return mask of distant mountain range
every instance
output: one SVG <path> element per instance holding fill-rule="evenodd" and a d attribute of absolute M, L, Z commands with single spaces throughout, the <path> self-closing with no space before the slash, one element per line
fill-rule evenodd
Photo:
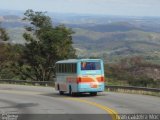
<path fill-rule="evenodd" d="M 140 55 L 153 62 L 160 63 L 160 18 L 139 17 L 111 16 L 86 15 L 67 14 L 49 13 L 48 14 L 53 20 L 53 24 L 56 25 L 60 24 L 64 24 L 69 27 L 72 28 L 75 33 L 73 36 L 74 47 L 76 48 L 79 57 L 102 57 L 106 59 L 111 62 L 119 60 L 119 59 L 127 56 Z M 0 11 L 0 18 L 1 26 L 7 29 L 11 37 L 10 42 L 17 43 L 24 43 L 24 39 L 23 39 L 22 35 L 24 31 L 23 27 L 28 24 L 21 20 L 23 16 L 23 11 L 9 11 L 2 10 L 4 11 Z"/>

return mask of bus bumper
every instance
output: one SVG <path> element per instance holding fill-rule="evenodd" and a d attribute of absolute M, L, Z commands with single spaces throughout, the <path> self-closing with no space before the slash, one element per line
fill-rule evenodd
<path fill-rule="evenodd" d="M 104 84 L 105 83 L 101 83 L 95 86 L 91 86 L 93 85 L 89 83 L 88 84 L 84 83 L 86 84 L 79 84 L 78 87 L 78 92 L 100 92 L 104 91 L 104 87 L 105 89 Z"/>

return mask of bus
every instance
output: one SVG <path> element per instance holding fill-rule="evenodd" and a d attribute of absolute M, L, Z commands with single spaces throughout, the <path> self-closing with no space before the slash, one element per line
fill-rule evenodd
<path fill-rule="evenodd" d="M 100 59 L 67 59 L 69 60 L 64 60 L 56 62 L 56 75 L 55 88 L 61 95 L 65 93 L 63 92 L 66 92 L 73 96 L 74 95 L 78 93 L 90 93 L 90 95 L 96 96 L 97 94 L 97 92 L 103 92 L 105 87 L 104 80 L 104 68 L 103 61 Z"/>

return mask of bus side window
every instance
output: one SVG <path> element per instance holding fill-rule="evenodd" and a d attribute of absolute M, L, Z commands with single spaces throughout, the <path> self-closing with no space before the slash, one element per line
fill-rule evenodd
<path fill-rule="evenodd" d="M 70 64 L 69 62 L 68 65 L 68 73 L 71 73 Z"/>
<path fill-rule="evenodd" d="M 66 64 L 66 73 L 68 73 L 68 64 Z"/>
<path fill-rule="evenodd" d="M 71 73 L 73 73 L 73 64 L 71 64 Z"/>
<path fill-rule="evenodd" d="M 63 73 L 65 73 L 65 64 L 63 64 Z"/>
<path fill-rule="evenodd" d="M 60 64 L 60 73 L 62 73 L 62 64 Z"/>
<path fill-rule="evenodd" d="M 67 67 L 65 63 L 64 65 L 64 71 L 66 74 L 67 71 Z"/>
<path fill-rule="evenodd" d="M 77 73 L 77 64 L 75 62 L 74 67 L 74 73 Z"/>
<path fill-rule="evenodd" d="M 73 73 L 76 73 L 76 64 L 74 62 L 73 67 Z"/>

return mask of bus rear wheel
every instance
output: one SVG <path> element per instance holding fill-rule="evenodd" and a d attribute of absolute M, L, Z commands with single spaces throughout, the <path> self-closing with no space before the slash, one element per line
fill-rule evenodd
<path fill-rule="evenodd" d="M 64 94 L 64 91 L 59 91 L 59 94 L 62 95 Z"/>
<path fill-rule="evenodd" d="M 64 91 L 60 91 L 60 87 L 58 83 L 57 88 L 58 90 L 60 95 L 63 95 L 64 93 Z"/>
<path fill-rule="evenodd" d="M 91 92 L 90 95 L 92 96 L 96 96 L 97 94 L 97 92 Z"/>

